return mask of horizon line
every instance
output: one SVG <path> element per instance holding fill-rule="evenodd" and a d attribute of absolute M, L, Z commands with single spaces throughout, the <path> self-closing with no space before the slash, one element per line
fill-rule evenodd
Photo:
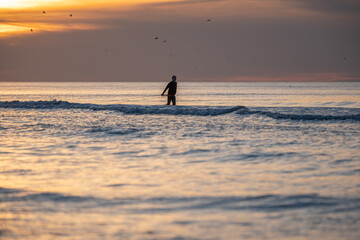
<path fill-rule="evenodd" d="M 183 80 L 177 81 L 180 82 L 200 82 L 198 83 L 205 82 L 218 82 L 222 83 L 231 82 L 250 82 L 254 83 L 258 82 L 260 83 L 267 82 L 271 83 L 272 82 L 295 82 L 293 83 L 299 82 L 303 83 L 306 82 L 310 83 L 312 82 L 316 82 L 321 83 L 321 82 L 325 83 L 334 82 L 359 82 L 360 84 L 360 79 L 358 80 L 327 80 L 321 81 L 317 80 L 311 81 L 307 80 L 301 81 L 302 80 L 290 81 L 277 80 L 271 81 L 260 81 L 262 80 L 254 81 L 235 81 L 227 80 L 229 81 L 213 80 L 195 81 Z M 170 80 L 168 80 L 160 81 L 162 80 L 156 81 L 136 81 L 138 80 L 130 81 L 6 81 L 0 80 L 0 83 L 63 83 L 61 82 L 68 83 L 87 83 L 91 82 L 98 83 L 110 83 L 125 82 L 129 83 L 134 82 L 145 82 L 143 83 L 150 82 L 166 82 Z"/>

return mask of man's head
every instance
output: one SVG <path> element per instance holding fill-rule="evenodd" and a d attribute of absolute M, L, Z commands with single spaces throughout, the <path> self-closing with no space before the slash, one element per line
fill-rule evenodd
<path fill-rule="evenodd" d="M 172 76 L 172 81 L 176 81 L 176 76 L 174 76 L 176 75 Z"/>

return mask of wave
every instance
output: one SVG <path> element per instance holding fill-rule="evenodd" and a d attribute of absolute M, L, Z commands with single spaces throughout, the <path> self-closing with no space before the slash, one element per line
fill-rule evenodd
<path fill-rule="evenodd" d="M 347 114 L 337 115 L 326 112 L 324 112 L 317 114 L 307 113 L 312 111 L 306 111 L 310 108 L 299 108 L 296 110 L 302 110 L 302 113 L 285 113 L 275 112 L 263 110 L 250 110 L 246 108 L 245 108 L 238 111 L 237 114 L 244 115 L 256 115 L 268 117 L 277 120 L 282 120 L 305 121 L 338 121 L 347 120 L 356 121 L 360 121 L 360 114 Z"/>
<path fill-rule="evenodd" d="M 0 101 L 0 108 L 34 109 L 83 109 L 99 111 L 100 110 L 106 110 L 117 111 L 126 114 L 142 115 L 143 114 L 155 114 L 178 115 L 210 116 L 214 116 L 226 114 L 234 112 L 245 107 L 241 106 L 230 107 L 226 106 L 171 106 L 163 105 L 165 106 L 153 105 L 129 105 L 117 104 L 105 105 L 97 104 L 75 103 L 71 103 L 67 101 L 59 101 L 55 100 L 51 101 L 17 101 Z"/>
<path fill-rule="evenodd" d="M 120 112 L 124 114 L 139 115 L 148 114 L 153 115 L 157 114 L 168 115 L 182 115 L 205 116 L 215 116 L 233 113 L 244 116 L 249 115 L 265 116 L 277 120 L 306 121 L 341 121 L 345 120 L 356 121 L 360 121 L 360 109 L 317 107 L 319 108 L 293 107 L 271 107 L 267 108 L 263 107 L 257 107 L 249 108 L 242 106 L 183 106 L 151 105 L 136 105 L 114 104 L 103 105 L 101 104 L 77 103 L 73 103 L 66 101 L 59 101 L 55 100 L 49 101 L 17 101 L 0 101 L 0 108 L 33 109 L 78 109 L 98 111 L 104 111 L 108 110 L 113 111 Z"/>
<path fill-rule="evenodd" d="M 117 206 L 126 208 L 128 211 L 136 213 L 159 212 L 171 212 L 189 210 L 199 210 L 218 209 L 232 211 L 266 211 L 284 211 L 300 209 L 308 209 L 310 208 L 334 212 L 337 211 L 360 211 L 360 204 L 359 198 L 343 198 L 328 196 L 323 196 L 316 194 L 273 195 L 243 196 L 189 196 L 167 197 L 156 197 L 144 198 L 140 197 L 120 198 L 100 198 L 92 196 L 84 196 L 70 195 L 52 192 L 28 192 L 24 190 L 5 188 L 0 187 L 0 197 L 4 203 L 34 201 L 39 208 L 44 203 L 50 202 L 76 204 L 77 207 L 91 208 L 104 207 L 113 207 Z M 124 185 L 108 185 L 111 187 L 123 187 Z M 135 203 L 136 207 L 133 207 Z"/>

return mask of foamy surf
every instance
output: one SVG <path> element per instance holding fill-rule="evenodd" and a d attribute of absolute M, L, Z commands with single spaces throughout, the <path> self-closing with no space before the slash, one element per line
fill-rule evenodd
<path fill-rule="evenodd" d="M 285 113 L 281 112 L 263 110 L 262 107 L 260 111 L 255 108 L 250 110 L 247 108 L 242 109 L 236 113 L 238 114 L 245 115 L 256 115 L 271 118 L 277 120 L 282 120 L 303 121 L 343 121 L 347 120 L 354 121 L 360 121 L 360 114 L 346 114 L 342 113 L 342 109 L 338 109 L 338 111 L 334 111 L 334 108 L 326 108 L 328 109 L 320 108 L 310 108 L 292 107 L 293 112 L 289 111 Z M 273 110 L 275 109 L 282 110 L 282 108 L 270 108 Z M 353 110 L 357 112 L 359 111 Z M 302 112 L 301 114 L 298 112 Z"/>
<path fill-rule="evenodd" d="M 210 116 L 214 116 L 226 114 L 245 108 L 244 106 L 236 106 L 232 107 L 222 106 L 173 106 L 161 105 L 163 106 L 155 105 L 135 105 L 113 104 L 103 105 L 99 104 L 77 103 L 73 103 L 66 101 L 60 101 L 54 100 L 52 101 L 4 101 L 0 102 L 0 108 L 32 109 L 83 109 L 99 111 L 100 110 L 108 110 L 121 112 L 125 114 L 155 114 L 178 115 Z"/>
<path fill-rule="evenodd" d="M 316 107 L 318 108 L 291 107 L 285 108 L 277 107 L 267 108 L 261 107 L 249 108 L 242 106 L 178 106 L 156 105 L 137 105 L 115 104 L 108 104 L 104 105 L 100 104 L 80 103 L 74 103 L 66 101 L 57 100 L 47 101 L 0 101 L 0 108 L 31 109 L 77 109 L 99 111 L 104 111 L 108 110 L 113 111 L 120 112 L 124 114 L 139 115 L 147 114 L 152 115 L 182 115 L 205 116 L 214 116 L 223 115 L 231 113 L 235 113 L 239 115 L 256 115 L 271 118 L 277 120 L 308 121 L 341 121 L 345 120 L 356 121 L 360 121 L 360 113 L 358 109 L 349 109 L 322 107 L 324 108 Z"/>

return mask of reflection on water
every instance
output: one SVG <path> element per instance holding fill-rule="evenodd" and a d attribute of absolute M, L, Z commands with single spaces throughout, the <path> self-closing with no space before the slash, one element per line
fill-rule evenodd
<path fill-rule="evenodd" d="M 358 228 L 360 204 L 359 182 L 359 109 L 339 107 L 321 107 L 314 101 L 298 101 L 299 107 L 284 107 L 286 101 L 281 103 L 282 107 L 255 107 L 265 103 L 263 90 L 255 84 L 233 84 L 241 90 L 236 94 L 234 88 L 226 89 L 226 84 L 215 83 L 213 88 L 205 89 L 211 97 L 210 104 L 223 111 L 222 105 L 237 106 L 234 96 L 252 96 L 254 101 L 247 108 L 212 116 L 201 116 L 211 107 L 190 107 L 185 105 L 197 105 L 190 92 L 197 84 L 184 84 L 179 95 L 186 104 L 177 108 L 183 111 L 192 110 L 191 114 L 155 113 L 163 107 L 151 106 L 151 114 L 123 112 L 115 109 L 67 108 L 53 108 L 38 109 L 33 105 L 21 108 L 6 107 L 0 102 L 0 235 L 6 239 L 256 239 L 356 239 L 360 234 Z M 140 97 L 140 89 L 123 89 L 121 84 L 85 88 L 76 96 L 80 83 L 70 88 L 68 84 L 40 84 L 36 87 L 26 83 L 14 88 L 14 84 L 4 84 L 0 101 L 11 100 L 46 100 L 53 97 L 75 103 L 94 103 L 99 107 L 125 99 L 130 103 L 138 104 L 139 111 L 144 111 L 135 100 Z M 285 90 L 282 84 L 276 91 L 281 98 L 293 100 L 302 96 Z M 143 94 L 148 98 L 164 86 L 160 83 L 155 83 Z M 343 91 L 333 97 L 333 105 L 339 103 L 339 96 L 347 96 Z M 339 90 L 331 88 L 327 95 L 324 90 L 318 95 L 327 97 Z M 269 103 L 279 102 L 278 98 L 268 93 Z M 215 95 L 215 88 L 224 89 L 224 95 Z M 198 98 L 207 99 L 207 92 L 200 92 Z M 155 104 L 164 100 L 159 98 L 148 103 Z M 309 105 L 318 105 L 314 108 L 303 107 Z M 298 88 L 311 88 L 300 84 Z"/>
<path fill-rule="evenodd" d="M 236 106 L 240 105 L 245 106 L 261 107 L 276 106 L 282 107 L 287 106 L 310 107 L 347 107 L 360 108 L 360 84 L 347 82 L 331 83 L 253 83 L 248 82 L 230 83 L 191 83 L 179 81 L 177 98 L 179 105 Z M 158 82 L 148 83 L 129 83 L 120 82 L 116 83 L 8 83 L 1 83 L 0 97 L 0 101 L 19 100 L 51 100 L 55 99 L 60 100 L 79 103 L 118 104 L 155 105 L 162 105 L 166 103 L 166 99 L 160 95 L 166 84 Z"/>

